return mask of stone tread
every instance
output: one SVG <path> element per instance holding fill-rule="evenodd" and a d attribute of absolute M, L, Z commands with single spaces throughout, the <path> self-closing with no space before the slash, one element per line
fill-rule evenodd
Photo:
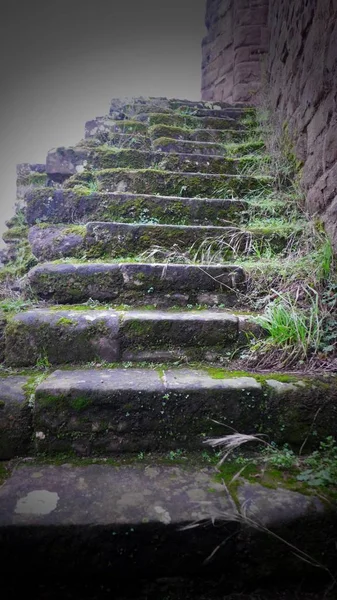
<path fill-rule="evenodd" d="M 267 245 L 277 251 L 281 251 L 288 244 L 290 235 L 298 233 L 298 227 L 291 225 L 277 229 L 249 228 L 248 226 L 243 229 L 234 225 L 221 226 L 205 225 L 180 225 L 141 223 L 124 223 L 105 221 L 90 221 L 78 229 L 61 225 L 49 225 L 41 228 L 39 224 L 33 226 L 29 229 L 28 238 L 33 254 L 39 261 L 55 260 L 67 257 L 81 258 L 83 256 L 94 259 L 107 257 L 112 258 L 137 255 L 156 247 L 169 250 L 175 247 L 179 248 L 180 252 L 189 251 L 202 254 L 200 249 L 202 243 L 207 249 L 207 245 L 213 244 L 213 248 L 220 248 L 223 262 L 237 255 L 248 255 L 252 241 Z"/>
<path fill-rule="evenodd" d="M 152 145 L 155 150 L 165 152 L 171 152 L 191 154 L 216 155 L 226 156 L 232 152 L 231 156 L 234 154 L 236 158 L 245 156 L 253 151 L 255 155 L 256 152 L 264 149 L 264 145 L 263 142 L 258 142 L 246 144 L 242 143 L 243 144 L 238 143 L 229 145 L 213 142 L 186 140 L 177 140 L 173 138 L 165 137 L 158 138 L 152 142 Z"/>
<path fill-rule="evenodd" d="M 26 209 L 26 217 L 28 225 L 32 225 L 47 217 L 49 223 L 72 223 L 77 220 L 82 222 L 96 220 L 106 221 L 117 220 L 140 222 L 147 219 L 169 224 L 178 224 L 183 220 L 188 221 L 189 225 L 221 225 L 226 221 L 233 222 L 237 215 L 243 223 L 247 218 L 247 203 L 243 201 L 234 199 L 200 198 L 186 198 L 179 196 L 166 196 L 146 194 L 136 194 L 125 192 L 111 192 L 101 193 L 97 192 L 87 195 L 75 190 L 49 188 L 32 189 L 25 195 Z"/>
<path fill-rule="evenodd" d="M 162 124 L 149 127 L 148 132 L 149 137 L 153 140 L 164 137 L 187 141 L 223 143 L 239 143 L 243 141 L 246 136 L 246 132 L 242 129 L 228 129 L 224 130 L 207 128 L 209 129 L 201 129 L 195 128 L 188 129 L 180 127 L 166 125 Z"/>
<path fill-rule="evenodd" d="M 233 495 L 216 479 L 217 471 L 214 467 L 186 467 L 178 465 L 164 465 L 154 459 L 151 463 L 124 465 L 95 464 L 75 465 L 69 460 L 58 465 L 24 464 L 14 471 L 0 490 L 0 539 L 2 550 L 2 586 L 6 591 L 7 573 L 12 574 L 18 561 L 21 565 L 20 572 L 28 588 L 37 591 L 45 574 L 49 583 L 78 577 L 81 582 L 95 581 L 94 592 L 105 590 L 104 583 L 115 590 L 121 582 L 124 590 L 130 581 L 141 590 L 141 582 L 156 576 L 165 588 L 166 596 L 168 583 L 193 577 L 198 578 L 201 572 L 210 578 L 225 577 L 227 588 L 265 575 L 267 567 L 269 576 L 278 575 L 281 569 L 284 578 L 298 573 L 299 565 L 309 573 L 312 568 L 296 558 L 289 562 L 288 546 L 275 542 L 271 534 L 265 543 L 265 532 L 259 536 L 240 522 L 240 515 L 245 514 L 255 522 L 259 523 L 310 555 L 312 547 L 306 530 L 322 531 L 322 536 L 315 535 L 315 550 L 325 555 L 326 539 L 334 536 L 336 525 L 335 516 L 317 496 L 292 491 L 284 488 L 270 489 L 258 483 L 247 483 L 241 478 Z M 39 571 L 40 576 L 33 589 L 31 574 Z M 217 550 L 209 568 L 204 563 Z M 311 527 L 302 527 L 308 521 Z M 198 523 L 198 527 L 185 528 Z M 334 560 L 330 554 L 328 564 Z M 242 567 L 242 553 L 245 559 Z"/>
<path fill-rule="evenodd" d="M 170 305 L 215 303 L 214 295 L 219 299 L 219 303 L 229 301 L 236 291 L 245 289 L 246 277 L 243 268 L 230 264 L 225 264 L 220 266 L 153 263 L 130 262 L 126 263 L 89 262 L 83 263 L 45 263 L 31 269 L 26 280 L 26 292 L 29 296 L 31 292 L 39 298 L 60 303 L 77 304 L 88 299 L 103 301 L 122 299 L 134 302 L 141 301 L 146 304 L 155 300 L 162 306 L 166 301 Z M 163 300 L 161 305 L 158 293 Z M 207 294 L 212 295 L 207 301 Z"/>
<path fill-rule="evenodd" d="M 157 193 L 161 195 L 169 195 L 187 197 L 197 196 L 212 197 L 218 195 L 239 198 L 246 194 L 251 192 L 271 189 L 273 181 L 271 177 L 228 174 L 215 174 L 195 172 L 184 172 L 155 169 L 129 169 L 118 168 L 97 170 L 95 174 L 100 191 L 113 192 L 152 193 Z M 66 180 L 65 186 L 70 189 L 77 185 L 85 185 L 85 179 L 80 173 Z"/>
<path fill-rule="evenodd" d="M 242 342 L 246 334 L 259 331 L 248 318 L 223 311 L 190 311 L 172 312 L 153 310 L 142 311 L 138 310 L 120 311 L 99 309 L 95 310 L 62 310 L 55 308 L 28 310 L 13 316 L 5 329 L 5 364 L 13 367 L 35 365 L 41 356 L 41 349 L 49 364 L 81 363 L 98 360 L 110 363 L 126 360 L 138 360 L 167 361 L 186 358 L 186 352 L 203 358 L 211 350 L 217 349 L 217 355 L 223 354 L 228 346 Z"/>
<path fill-rule="evenodd" d="M 199 520 L 206 520 L 224 513 L 237 514 L 236 504 L 223 485 L 216 480 L 217 469 L 213 467 L 188 468 L 158 464 L 154 462 L 146 465 L 114 466 L 98 464 L 83 466 L 72 466 L 66 463 L 60 466 L 27 465 L 12 474 L 0 491 L 0 527 L 11 525 L 19 528 L 25 525 L 103 525 L 118 529 L 125 526 L 141 526 L 148 523 L 175 528 L 178 538 L 183 537 L 178 532 L 177 526 L 187 525 Z M 238 491 L 240 509 L 248 499 L 247 515 L 261 520 L 270 527 L 292 522 L 306 515 L 311 511 L 319 515 L 325 511 L 321 500 L 314 496 L 307 496 L 286 489 L 270 490 L 259 484 L 250 484 L 241 480 Z"/>
<path fill-rule="evenodd" d="M 106 142 L 118 135 L 129 135 L 135 138 L 147 136 L 152 140 L 161 137 L 169 137 L 194 141 L 224 142 L 237 142 L 242 141 L 246 134 L 245 129 L 211 129 L 186 128 L 162 124 L 149 126 L 145 123 L 133 120 L 127 121 L 115 121 L 108 117 L 100 117 L 85 124 L 85 139 L 97 139 Z"/>
<path fill-rule="evenodd" d="M 313 418 L 319 440 L 329 435 L 336 435 L 336 377 L 291 376 L 288 381 L 276 374 L 232 373 L 220 368 L 202 366 L 178 368 L 148 363 L 149 366 L 106 368 L 96 363 L 96 367 L 73 365 L 71 370 L 65 368 L 44 374 L 37 371 L 27 376 L 5 376 L 0 379 L 0 399 L 3 407 L 0 413 L 0 427 L 3 431 L 0 446 L 0 458 L 9 458 L 43 452 L 48 454 L 73 453 L 79 456 L 112 456 L 116 453 L 175 450 L 179 448 L 192 450 L 203 449 L 206 436 L 216 437 L 225 435 L 227 426 L 248 435 L 263 431 L 277 444 L 289 443 L 295 448 L 300 448 L 305 437 L 308 449 L 316 446 L 318 440 L 311 434 Z"/>
<path fill-rule="evenodd" d="M 226 157 L 224 149 L 220 154 L 200 154 L 184 152 L 179 153 L 172 151 L 167 152 L 143 150 L 130 148 L 124 148 L 118 149 L 97 147 L 92 149 L 84 147 L 77 147 L 59 148 L 48 153 L 46 163 L 46 171 L 49 178 L 57 180 L 61 177 L 65 178 L 83 172 L 87 169 L 92 170 L 110 168 L 136 168 L 141 169 L 156 168 L 170 171 L 189 172 L 210 172 L 228 174 L 237 174 L 248 164 L 255 163 L 258 167 L 258 161 L 263 160 L 261 157 L 251 154 L 241 157 Z"/>

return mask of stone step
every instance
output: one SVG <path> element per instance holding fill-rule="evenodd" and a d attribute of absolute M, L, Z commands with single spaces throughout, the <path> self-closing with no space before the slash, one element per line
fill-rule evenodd
<path fill-rule="evenodd" d="M 255 114 L 255 108 L 242 103 L 232 103 L 213 101 L 195 101 L 180 99 L 169 99 L 168 102 L 169 107 L 175 110 L 180 109 L 186 107 L 190 109 L 204 109 L 221 110 L 225 109 L 230 110 L 237 111 L 250 114 Z"/>
<path fill-rule="evenodd" d="M 173 138 L 168 138 L 164 137 L 153 140 L 153 147 L 156 151 L 189 154 L 218 155 L 229 155 L 237 157 L 253 153 L 259 155 L 259 151 L 263 151 L 264 147 L 264 143 L 262 141 L 228 145 L 219 143 L 209 142 L 197 142 L 189 140 L 177 140 Z"/>
<path fill-rule="evenodd" d="M 102 136 L 97 135 L 95 136 L 97 143 L 103 143 L 109 146 L 117 148 L 130 148 L 148 151 L 152 150 L 152 142 L 150 137 L 145 135 L 138 134 L 118 133 L 102 133 Z M 84 144 L 87 144 L 96 140 L 88 138 L 84 140 Z"/>
<path fill-rule="evenodd" d="M 158 107 L 151 106 L 147 107 L 147 110 L 141 110 L 132 114 L 124 111 L 113 113 L 109 116 L 122 120 L 123 118 L 128 119 L 130 118 L 144 122 L 149 121 L 151 114 L 164 116 L 164 122 L 167 116 L 190 117 L 213 119 L 220 120 L 220 119 L 242 121 L 254 125 L 256 120 L 252 112 L 249 112 L 241 109 L 229 108 L 218 109 L 190 107 L 191 106 L 181 105 L 178 110 L 164 109 L 158 110 Z"/>
<path fill-rule="evenodd" d="M 82 306 L 84 310 L 34 309 L 17 314 L 10 318 L 5 329 L 5 364 L 10 367 L 35 366 L 42 358 L 52 365 L 57 364 L 99 362 L 141 361 L 164 362 L 175 360 L 214 360 L 224 355 L 228 348 L 235 348 L 238 343 L 243 344 L 249 335 L 260 331 L 249 319 L 221 311 L 185 311 L 173 312 L 152 310 L 140 311 L 89 310 Z"/>
<path fill-rule="evenodd" d="M 199 173 L 186 173 L 156 169 L 104 169 L 88 175 L 97 185 L 99 192 L 128 192 L 146 194 L 154 194 L 187 197 L 232 197 L 240 198 L 251 191 L 267 191 L 271 189 L 273 181 L 271 177 L 265 176 L 252 176 Z M 86 185 L 89 177 L 85 174 L 77 174 L 66 180 L 65 187 L 71 188 L 77 185 Z"/>
<path fill-rule="evenodd" d="M 183 225 L 149 224 L 107 222 L 93 221 L 84 225 L 72 226 L 41 224 L 32 226 L 29 230 L 28 238 L 32 253 L 38 261 L 56 260 L 68 257 L 83 259 L 96 259 L 125 257 L 138 255 L 146 251 L 156 248 L 169 251 L 176 249 L 181 255 L 185 252 L 189 252 L 191 261 L 193 256 L 201 258 L 204 253 L 221 255 L 222 262 L 238 255 L 246 256 L 251 253 L 252 244 L 257 245 L 262 253 L 263 248 L 269 248 L 276 252 L 282 251 L 289 242 L 289 238 L 294 232 L 291 225 L 282 229 L 243 229 L 233 226 L 224 227 L 207 225 L 187 226 Z"/>
<path fill-rule="evenodd" d="M 45 164 L 36 164 L 22 163 L 17 165 L 16 194 L 17 200 L 21 201 L 24 197 L 25 193 L 34 187 L 40 187 L 47 184 L 48 176 L 47 178 Z"/>
<path fill-rule="evenodd" d="M 236 129 L 245 130 L 245 125 L 240 123 L 239 119 L 231 117 L 223 118 L 222 117 L 210 116 L 201 117 L 185 114 L 174 113 L 170 114 L 158 113 L 149 113 L 147 116 L 147 121 L 150 126 L 157 125 L 162 125 L 198 129 L 218 129 L 222 130 L 227 129 Z"/>
<path fill-rule="evenodd" d="M 225 199 L 190 198 L 141 194 L 123 193 L 100 193 L 84 194 L 79 190 L 73 190 L 49 188 L 41 188 L 27 192 L 25 198 L 27 224 L 32 225 L 38 222 L 48 221 L 48 223 L 73 223 L 93 220 L 108 221 L 112 220 L 134 222 L 156 222 L 172 224 L 184 224 L 199 225 L 203 224 L 222 225 L 228 222 L 245 222 L 248 218 L 246 202 L 237 200 Z"/>
<path fill-rule="evenodd" d="M 306 452 L 317 446 L 317 440 L 322 440 L 328 435 L 335 436 L 337 432 L 336 409 L 336 377 L 297 375 L 287 377 L 283 374 L 234 373 L 217 367 L 171 368 L 159 365 L 157 369 L 152 365 L 148 367 L 59 369 L 51 373 L 22 376 L 20 383 L 17 376 L 5 376 L 0 379 L 0 395 L 5 409 L 1 411 L 1 439 L 12 439 L 12 450 L 19 431 L 24 432 L 23 439 L 30 433 L 27 453 L 74 453 L 80 456 L 100 455 L 107 456 L 127 452 L 162 452 L 179 449 L 190 450 L 203 450 L 205 437 L 226 435 L 229 428 L 248 435 L 262 432 L 277 444 L 289 443 L 293 449 L 299 450 L 306 438 Z M 311 428 L 314 420 L 316 429 Z"/>
<path fill-rule="evenodd" d="M 85 123 L 85 138 L 91 138 L 100 137 L 105 134 L 122 133 L 136 135 L 138 134 L 143 135 L 147 135 L 148 128 L 148 124 L 138 121 L 130 119 L 131 120 L 115 120 L 108 116 L 104 116 L 102 117 L 98 117 Z"/>
<path fill-rule="evenodd" d="M 174 99 L 170 99 L 159 97 L 139 97 L 137 98 L 112 99 L 110 107 L 110 115 L 118 116 L 121 120 L 124 117 L 133 117 L 140 114 L 145 114 L 151 112 L 156 112 L 167 113 L 175 111 L 207 110 L 215 111 L 239 113 L 245 113 L 254 114 L 254 108 L 241 104 L 235 104 L 211 102 L 194 101 Z"/>
<path fill-rule="evenodd" d="M 247 132 L 243 129 L 227 129 L 223 130 L 217 129 L 190 129 L 182 127 L 177 127 L 161 124 L 149 127 L 148 134 L 153 140 L 160 138 L 166 138 L 191 141 L 202 142 L 224 143 L 235 142 L 239 143 L 247 137 Z"/>
<path fill-rule="evenodd" d="M 115 465 L 87 460 L 79 463 L 70 457 L 48 465 L 37 460 L 22 464 L 12 472 L 0 490 L 0 541 L 2 549 L 2 589 L 7 599 L 21 597 L 23 579 L 27 593 L 33 592 L 36 598 L 183 598 L 213 598 L 213 585 L 221 594 L 216 598 L 229 599 L 227 592 L 238 589 L 238 582 L 250 590 L 266 580 L 306 582 L 321 574 L 321 570 L 313 567 L 311 562 L 298 556 L 299 551 L 310 556 L 324 556 L 325 569 L 334 569 L 335 553 L 326 540 L 336 538 L 336 515 L 315 491 L 291 491 L 281 481 L 277 489 L 239 477 L 235 488 L 229 485 L 229 476 L 222 475 L 227 484 L 221 483 L 221 472 L 216 467 L 203 464 L 200 454 L 186 460 L 186 464 L 164 464 L 160 457 L 135 461 L 128 465 L 119 460 Z M 253 598 L 277 598 L 272 595 L 257 594 Z M 233 594 L 243 600 L 254 596 Z M 20 564 L 20 577 L 16 576 L 17 564 Z M 193 580 L 196 594 L 190 595 Z M 247 526 L 248 518 L 254 526 Z M 261 532 L 261 522 L 266 529 Z"/>
<path fill-rule="evenodd" d="M 174 114 L 199 117 L 206 117 L 238 120 L 243 119 L 247 119 L 253 120 L 254 115 L 253 111 L 245 110 L 241 108 L 228 108 L 230 107 L 223 108 L 217 107 L 219 108 L 194 107 L 186 105 L 181 105 Z"/>
<path fill-rule="evenodd" d="M 120 168 L 140 169 L 155 168 L 183 172 L 202 172 L 234 174 L 238 173 L 248 166 L 258 164 L 263 161 L 263 157 L 252 154 L 242 157 L 226 157 L 222 155 L 211 155 L 150 151 L 146 151 L 135 149 L 121 149 L 98 147 L 91 149 L 83 147 L 72 147 L 68 148 L 58 148 L 49 152 L 46 161 L 46 171 L 50 179 L 61 182 L 66 178 L 77 173 L 85 172 L 86 170 Z"/>
<path fill-rule="evenodd" d="M 217 303 L 229 306 L 235 304 L 238 292 L 244 292 L 246 285 L 246 277 L 242 268 L 231 265 L 214 266 L 202 265 L 139 263 L 87 263 L 44 264 L 33 268 L 27 276 L 25 291 L 27 296 L 33 295 L 43 300 L 51 300 L 55 303 L 74 304 L 91 299 L 99 301 L 115 301 L 142 305 L 152 303 L 160 307 L 179 305 L 196 304 L 212 305 Z"/>

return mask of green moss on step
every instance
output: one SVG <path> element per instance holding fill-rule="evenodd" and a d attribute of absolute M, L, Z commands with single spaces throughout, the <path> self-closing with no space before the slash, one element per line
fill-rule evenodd
<path fill-rule="evenodd" d="M 57 325 L 64 326 L 70 326 L 75 324 L 75 321 L 71 319 L 65 317 L 61 317 L 57 322 Z"/>
<path fill-rule="evenodd" d="M 83 237 L 84 238 L 86 234 L 86 229 L 85 225 L 70 225 L 72 226 L 68 226 L 62 229 L 62 233 L 66 235 L 73 234 L 79 235 Z"/>
<path fill-rule="evenodd" d="M 139 121 L 129 120 L 123 120 L 114 122 L 113 131 L 123 133 L 137 133 L 146 134 L 148 128 L 147 124 Z"/>
<path fill-rule="evenodd" d="M 262 384 L 263 384 L 270 379 L 278 381 L 284 383 L 295 383 L 300 380 L 298 379 L 305 380 L 305 376 L 301 377 L 289 374 L 281 373 L 274 373 L 262 374 L 254 372 L 248 371 L 250 372 L 242 371 L 231 371 L 221 368 L 214 367 L 205 368 L 207 372 L 213 379 L 229 379 L 238 377 L 252 377 Z"/>
<path fill-rule="evenodd" d="M 44 173 L 32 172 L 30 174 L 24 177 L 20 177 L 17 181 L 18 186 L 43 186 L 47 185 L 47 181 L 48 179 L 46 174 Z"/>
<path fill-rule="evenodd" d="M 27 237 L 28 233 L 28 227 L 26 226 L 16 226 L 11 228 L 3 233 L 2 237 L 4 242 L 9 242 L 13 240 L 19 240 L 23 238 L 21 237 Z"/>
<path fill-rule="evenodd" d="M 43 394 L 43 395 L 39 397 L 38 402 L 39 409 L 45 407 L 49 409 L 53 409 L 55 411 L 59 411 L 70 408 L 69 406 L 74 410 L 80 412 L 84 410 L 92 404 L 92 400 L 84 396 L 79 396 L 74 398 L 70 398 L 66 396 L 60 395 L 55 396 L 51 395 L 47 395 Z"/>

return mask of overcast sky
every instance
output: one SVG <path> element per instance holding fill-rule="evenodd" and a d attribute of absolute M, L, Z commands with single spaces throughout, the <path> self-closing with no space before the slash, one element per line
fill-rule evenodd
<path fill-rule="evenodd" d="M 54 2 L 35 0 L 26 3 L 16 0 L 2 0 L 0 24 L 0 67 L 1 71 L 0 100 L 1 147 L 0 158 L 1 195 L 0 235 L 5 229 L 4 221 L 12 216 L 15 197 L 16 163 L 44 162 L 47 151 L 57 146 L 71 145 L 83 138 L 85 121 L 108 112 L 110 99 L 116 97 L 148 95 L 200 99 L 201 71 L 201 40 L 205 33 L 204 20 L 205 0 L 93 0 L 58 0 Z"/>

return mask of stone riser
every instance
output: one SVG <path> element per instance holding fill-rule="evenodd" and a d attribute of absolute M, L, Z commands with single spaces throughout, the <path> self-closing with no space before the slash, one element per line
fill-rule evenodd
<path fill-rule="evenodd" d="M 28 275 L 25 291 L 27 296 L 33 295 L 44 300 L 51 300 L 56 303 L 72 304 L 90 300 L 127 302 L 125 303 L 147 304 L 157 302 L 159 307 L 176 305 L 225 303 L 230 307 L 236 300 L 237 292 L 246 290 L 246 274 L 241 268 L 230 265 L 219 266 L 171 264 L 143 264 L 139 263 L 103 264 L 98 263 L 76 264 L 64 264 L 47 264 L 33 268 Z"/>
<path fill-rule="evenodd" d="M 183 124 L 177 125 L 164 123 L 160 123 L 152 125 L 142 122 L 134 120 L 128 120 L 116 121 L 106 117 L 101 117 L 86 123 L 85 128 L 85 139 L 98 139 L 103 143 L 107 142 L 117 134 L 130 135 L 136 139 L 139 136 L 147 136 L 153 140 L 159 137 L 166 137 L 192 141 L 221 143 L 232 142 L 239 142 L 247 136 L 247 131 L 243 128 L 232 128 L 230 123 L 229 127 L 221 129 L 213 128 L 202 128 L 200 123 L 196 123 L 200 127 L 187 127 Z"/>
<path fill-rule="evenodd" d="M 243 117 L 254 117 L 254 109 L 242 106 L 224 105 L 214 104 L 213 106 L 201 103 L 173 102 L 162 101 L 159 103 L 155 103 L 150 100 L 146 102 L 127 103 L 122 105 L 118 102 L 111 105 L 109 116 L 120 120 L 133 118 L 134 119 L 145 120 L 149 114 L 153 113 L 166 115 L 183 115 L 199 117 L 211 117 L 227 119 L 239 119 Z"/>
<path fill-rule="evenodd" d="M 247 132 L 243 130 L 234 130 L 198 129 L 188 129 L 163 125 L 156 125 L 151 127 L 150 126 L 148 133 L 152 140 L 156 140 L 160 138 L 167 138 L 185 141 L 215 143 L 241 143 L 247 136 Z M 110 134 L 106 133 L 107 137 Z"/>
<path fill-rule="evenodd" d="M 37 375 L 24 393 L 23 389 L 32 378 L 8 376 L 0 379 L 0 398 L 4 406 L 0 415 L 0 458 L 14 457 L 19 449 L 26 454 L 34 452 L 76 454 L 80 456 L 100 455 L 109 456 L 123 452 L 161 452 L 180 449 L 204 449 L 204 438 L 222 436 L 228 433 L 226 425 L 243 434 L 263 433 L 280 446 L 285 443 L 299 449 L 306 438 L 306 450 L 317 446 L 317 440 L 336 435 L 336 381 L 331 377 L 327 387 L 327 379 L 293 377 L 291 383 L 283 383 L 268 374 L 259 381 L 253 374 L 244 374 L 239 377 L 229 377 L 219 369 L 158 369 L 150 368 L 57 370 L 41 383 Z M 312 420 L 316 418 L 314 434 L 312 428 Z"/>
<path fill-rule="evenodd" d="M 234 130 L 237 129 L 245 130 L 245 125 L 241 123 L 239 119 L 210 116 L 200 117 L 175 113 L 173 114 L 149 113 L 147 117 L 147 122 L 149 126 L 158 125 L 166 125 L 176 127 L 182 127 L 198 129 L 221 129 L 219 130 L 230 129 Z"/>
<path fill-rule="evenodd" d="M 5 343 L 4 352 L 5 365 L 10 367 L 35 366 L 42 357 L 50 364 L 82 363 L 106 361 L 110 363 L 121 361 L 137 361 L 146 360 L 158 362 L 188 358 L 192 360 L 213 360 L 224 355 L 229 347 L 234 348 L 238 344 L 243 345 L 249 339 L 245 336 L 259 330 L 254 325 L 245 319 L 221 311 L 217 313 L 204 311 L 197 313 L 187 312 L 171 313 L 155 311 L 129 311 L 125 313 L 102 310 L 36 310 L 24 312 L 11 318 L 4 330 Z"/>
<path fill-rule="evenodd" d="M 311 564 L 294 555 L 280 538 L 311 556 L 324 555 L 324 566 L 333 572 L 335 565 L 335 550 L 326 541 L 336 539 L 336 516 L 316 495 L 309 496 L 284 489 L 276 490 L 240 480 L 235 490 L 226 491 L 216 478 L 217 469 L 156 464 L 150 465 L 144 464 L 111 466 L 102 464 L 75 465 L 64 462 L 54 467 L 39 464 L 21 465 L 0 490 L 0 542 L 2 550 L 2 589 L 7 599 L 21 597 L 23 578 L 26 592 L 39 597 L 62 598 L 64 593 L 70 598 L 183 598 L 187 590 L 188 598 L 214 598 L 210 590 L 217 590 L 216 598 L 226 600 L 229 590 L 261 588 L 261 582 L 269 575 L 274 584 L 294 579 L 298 581 L 332 583 L 325 571 L 313 568 Z M 262 532 L 237 521 L 238 514 L 245 514 L 256 523 L 264 522 L 269 532 Z M 200 526 L 182 529 L 195 521 Z M 260 600 L 273 596 L 257 593 Z M 20 566 L 20 577 L 16 576 L 18 562 Z M 254 597 L 234 593 L 235 597 Z"/>
<path fill-rule="evenodd" d="M 266 232 L 262 230 L 242 231 L 235 226 L 221 227 L 123 223 L 103 222 L 88 222 L 84 226 L 71 227 L 52 225 L 44 227 L 37 225 L 30 228 L 28 236 L 33 255 L 41 262 L 51 260 L 56 260 L 66 257 L 96 259 L 111 259 L 123 257 L 134 257 L 144 252 L 159 248 L 162 253 L 170 253 L 175 247 L 181 256 L 184 252 L 189 252 L 190 257 L 195 256 L 198 261 L 203 262 L 203 252 L 213 254 L 217 252 L 221 255 L 221 263 L 238 255 L 244 256 L 249 254 L 252 243 L 258 245 L 261 251 L 265 246 L 276 252 L 282 251 L 288 243 L 291 231 L 277 232 Z"/>
<path fill-rule="evenodd" d="M 128 113 L 138 114 L 137 112 L 153 111 L 155 106 L 157 110 L 166 111 L 184 109 L 198 109 L 227 110 L 239 111 L 243 112 L 254 113 L 254 107 L 243 103 L 233 103 L 213 101 L 213 102 L 198 100 L 183 99 L 177 98 L 155 97 L 128 97 L 124 98 L 112 98 L 110 106 L 110 112 L 114 112 L 119 110 Z"/>
<path fill-rule="evenodd" d="M 225 144 L 206 142 L 196 142 L 188 140 L 176 140 L 173 138 L 161 137 L 163 138 L 156 138 L 152 143 L 153 149 L 162 152 L 166 152 L 209 155 L 223 155 L 226 157 L 229 153 L 233 158 L 233 154 L 237 158 L 253 153 L 257 155 L 265 148 L 263 142 L 256 142 L 237 144 Z"/>
<path fill-rule="evenodd" d="M 255 155 L 249 155 L 239 158 L 227 158 L 223 155 L 213 156 L 198 154 L 179 154 L 171 152 L 151 152 L 134 149 L 103 149 L 99 147 L 93 150 L 77 147 L 73 148 L 60 148 L 47 154 L 46 169 L 49 178 L 56 181 L 61 181 L 68 177 L 87 170 L 123 168 L 138 169 L 156 168 L 163 170 L 183 172 L 197 172 L 231 174 L 237 174 L 249 166 L 255 166 L 258 170 L 259 164 L 263 167 L 263 158 Z"/>
<path fill-rule="evenodd" d="M 69 223 L 84 222 L 96 220 L 101 221 L 141 222 L 145 220 L 168 224 L 213 225 L 219 226 L 229 222 L 234 223 L 238 221 L 243 222 L 247 220 L 247 206 L 245 202 L 233 200 L 185 198 L 169 196 L 155 196 L 140 194 L 116 193 L 104 194 L 94 193 L 87 195 L 75 190 L 47 188 L 32 190 L 25 197 L 27 225 L 33 225 L 37 222 L 44 221 L 51 223 Z"/>
<path fill-rule="evenodd" d="M 78 185 L 85 185 L 94 178 L 97 182 L 99 192 L 126 192 L 145 194 L 151 194 L 155 193 L 162 195 L 188 197 L 204 197 L 213 198 L 218 196 L 240 198 L 246 194 L 251 192 L 271 189 L 272 181 L 270 177 L 250 176 L 223 175 L 200 173 L 187 173 L 173 172 L 156 169 L 133 170 L 123 169 L 105 169 L 88 175 L 84 174 L 74 176 L 66 181 L 65 187 L 70 189 Z"/>

